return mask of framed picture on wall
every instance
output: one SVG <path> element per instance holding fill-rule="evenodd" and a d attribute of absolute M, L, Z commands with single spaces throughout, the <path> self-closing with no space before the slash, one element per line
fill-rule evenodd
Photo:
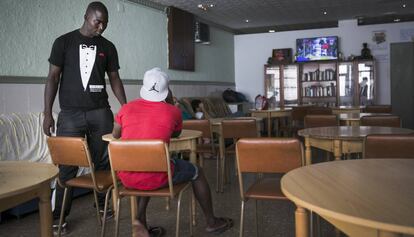
<path fill-rule="evenodd" d="M 284 48 L 282 49 L 273 49 L 272 54 L 272 63 L 275 64 L 287 64 L 292 63 L 292 49 L 290 48 Z"/>

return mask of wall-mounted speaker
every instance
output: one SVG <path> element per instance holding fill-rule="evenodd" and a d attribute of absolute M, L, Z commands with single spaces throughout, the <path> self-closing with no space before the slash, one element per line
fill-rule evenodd
<path fill-rule="evenodd" d="M 210 38 L 209 27 L 207 24 L 197 21 L 195 23 L 195 31 L 194 42 L 197 43 L 206 44 L 210 44 Z"/>

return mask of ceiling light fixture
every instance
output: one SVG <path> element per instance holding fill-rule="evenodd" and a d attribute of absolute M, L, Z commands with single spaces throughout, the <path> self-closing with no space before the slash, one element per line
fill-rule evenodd
<path fill-rule="evenodd" d="M 323 14 L 326 15 L 327 15 L 327 11 L 324 11 Z"/>
<path fill-rule="evenodd" d="M 406 8 L 406 4 L 402 4 L 402 8 Z"/>
<path fill-rule="evenodd" d="M 272 29 L 267 32 L 271 33 L 274 33 L 276 31 Z"/>
<path fill-rule="evenodd" d="M 245 23 L 249 23 L 250 21 L 251 20 L 247 19 L 246 18 Z"/>
<path fill-rule="evenodd" d="M 197 7 L 202 10 L 205 11 L 206 11 L 210 8 L 212 8 L 216 6 L 213 4 L 198 4 Z"/>
<path fill-rule="evenodd" d="M 400 18 L 396 18 L 392 21 L 396 22 L 400 22 L 402 20 Z"/>

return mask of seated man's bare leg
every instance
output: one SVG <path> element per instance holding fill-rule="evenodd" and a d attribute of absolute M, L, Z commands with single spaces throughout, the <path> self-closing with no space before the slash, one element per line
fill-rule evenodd
<path fill-rule="evenodd" d="M 205 177 L 203 170 L 199 167 L 198 174 L 198 178 L 192 182 L 194 194 L 200 205 L 202 209 L 206 219 L 207 224 L 206 231 L 209 232 L 218 234 L 225 231 L 229 229 L 233 226 L 233 221 L 229 218 L 218 218 L 214 215 L 214 211 L 212 206 L 211 191 L 208 183 Z"/>

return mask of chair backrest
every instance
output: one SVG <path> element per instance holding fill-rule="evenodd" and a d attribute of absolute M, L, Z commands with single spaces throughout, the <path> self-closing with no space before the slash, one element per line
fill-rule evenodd
<path fill-rule="evenodd" d="M 169 169 L 169 155 L 167 146 L 161 139 L 149 139 L 147 140 L 121 140 L 111 141 L 109 144 L 109 152 L 111 167 L 114 171 L 124 171 L 147 172 L 167 172 Z"/>
<path fill-rule="evenodd" d="M 392 113 L 392 109 L 391 105 L 367 105 L 365 108 L 365 112 L 368 113 Z"/>
<path fill-rule="evenodd" d="M 94 185 L 94 190 L 99 190 L 99 189 L 95 175 L 95 170 L 94 165 L 92 161 L 87 143 L 85 139 L 81 137 L 60 137 L 48 137 L 47 140 L 48 145 L 52 161 L 56 165 L 66 165 L 71 166 L 86 167 L 90 169 L 92 181 Z M 63 187 L 67 185 L 58 178 L 58 184 Z"/>
<path fill-rule="evenodd" d="M 292 120 L 295 121 L 299 121 L 303 122 L 304 118 L 306 115 L 309 108 L 309 106 L 294 106 L 296 107 L 292 107 L 291 116 Z"/>
<path fill-rule="evenodd" d="M 401 127 L 401 121 L 399 116 L 391 115 L 377 115 L 379 116 L 373 115 L 375 116 L 363 116 L 360 121 L 361 126 L 374 126 L 393 127 Z"/>
<path fill-rule="evenodd" d="M 91 160 L 89 151 L 88 146 L 84 138 L 78 137 L 48 137 L 47 142 L 53 163 L 56 165 L 63 165 L 84 167 L 88 167 L 92 168 L 93 164 Z"/>
<path fill-rule="evenodd" d="M 414 158 L 414 134 L 371 134 L 366 137 L 364 141 L 363 152 L 363 158 Z"/>
<path fill-rule="evenodd" d="M 191 120 L 184 120 L 183 123 L 183 127 L 184 129 L 197 130 L 202 132 L 202 137 L 207 138 L 211 138 L 212 136 L 210 121 L 208 119 L 196 120 L 198 119 L 193 119 Z"/>
<path fill-rule="evenodd" d="M 257 137 L 258 135 L 256 120 L 254 119 L 225 119 L 222 122 L 221 130 L 222 128 L 222 134 L 221 134 L 223 138 L 234 138 L 232 139 L 246 138 Z"/>
<path fill-rule="evenodd" d="M 314 106 L 313 107 L 309 107 L 307 111 L 306 115 L 331 115 L 332 113 L 332 109 L 328 107 Z"/>
<path fill-rule="evenodd" d="M 243 138 L 238 141 L 236 145 L 236 153 L 238 169 L 239 173 L 286 173 L 289 171 L 301 166 L 303 163 L 304 152 L 303 154 L 303 147 L 300 141 L 295 138 Z"/>
<path fill-rule="evenodd" d="M 144 172 L 167 172 L 170 195 L 173 196 L 173 189 L 172 176 L 170 168 L 170 160 L 168 148 L 165 142 L 159 139 L 144 139 L 140 140 L 118 140 L 109 142 L 108 151 L 110 160 L 112 177 L 114 184 L 117 184 L 117 177 L 116 172 L 121 171 Z M 115 185 L 115 191 L 118 192 L 118 187 Z"/>
<path fill-rule="evenodd" d="M 336 115 L 306 115 L 304 119 L 304 127 L 307 128 L 319 127 L 334 126 L 338 126 L 339 124 Z"/>

